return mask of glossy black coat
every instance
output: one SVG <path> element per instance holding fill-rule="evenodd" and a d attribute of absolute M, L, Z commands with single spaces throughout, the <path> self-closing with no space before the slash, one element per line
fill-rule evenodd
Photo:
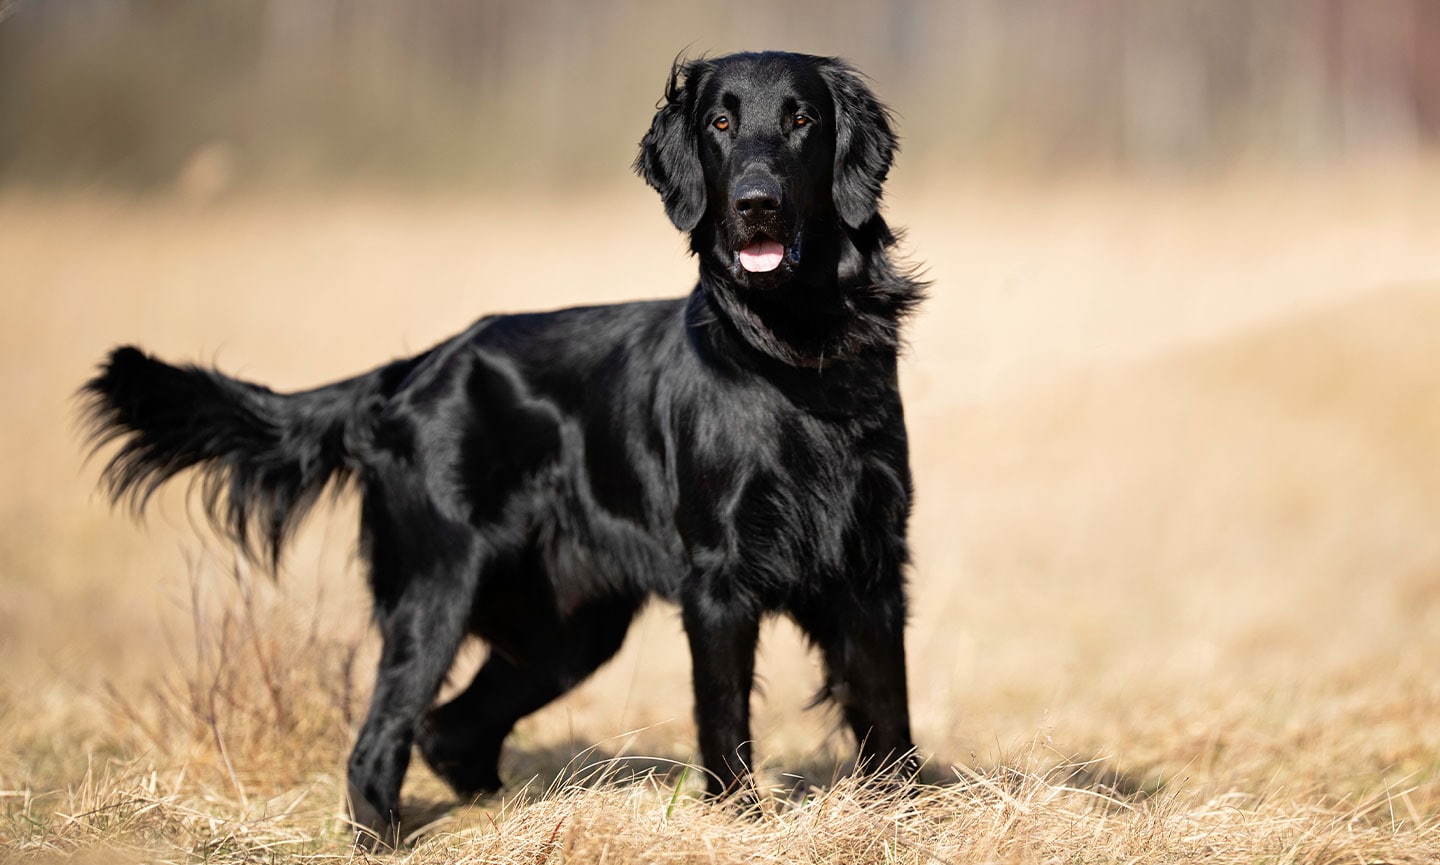
<path fill-rule="evenodd" d="M 679 604 L 692 651 L 699 744 L 715 795 L 742 789 L 751 766 L 749 716 L 757 631 L 763 615 L 790 614 L 822 652 L 827 672 L 823 693 L 838 702 L 861 747 L 862 765 L 912 764 L 904 655 L 906 532 L 912 492 L 896 366 L 901 321 L 920 299 L 920 286 L 886 254 L 895 240 L 876 209 L 895 146 L 885 110 L 851 68 L 833 59 L 767 52 L 677 64 L 635 166 L 691 241 L 700 266 L 699 284 L 687 298 L 484 318 L 466 331 L 420 355 L 317 390 L 284 395 L 197 366 L 171 366 L 130 347 L 117 349 L 85 388 L 97 443 L 121 442 L 104 475 L 110 492 L 139 506 L 158 485 L 185 468 L 201 471 L 210 514 L 241 545 L 277 557 L 286 535 L 333 477 L 353 479 L 362 497 L 362 542 L 384 645 L 370 709 L 349 762 L 350 788 L 357 822 L 387 844 L 399 838 L 399 791 L 414 743 L 437 772 L 463 794 L 497 789 L 500 746 L 516 722 L 580 682 L 618 650 L 634 614 L 652 596 Z M 435 709 L 431 703 L 467 633 L 489 644 L 489 658 L 460 697 Z M 758 275 L 740 268 L 736 252 L 763 235 L 786 248 L 781 267 Z"/>

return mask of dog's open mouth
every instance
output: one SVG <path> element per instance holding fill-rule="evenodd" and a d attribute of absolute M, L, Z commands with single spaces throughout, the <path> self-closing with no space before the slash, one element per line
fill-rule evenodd
<path fill-rule="evenodd" d="M 763 236 L 759 236 L 751 243 L 738 251 L 738 257 L 741 267 L 748 272 L 756 273 L 772 271 L 778 267 L 782 261 L 785 253 L 784 247 L 778 242 Z"/>
<path fill-rule="evenodd" d="M 801 235 L 796 233 L 793 240 L 787 243 L 764 233 L 756 233 L 747 241 L 742 241 L 735 250 L 734 268 L 737 275 L 742 271 L 753 274 L 769 274 L 781 269 L 791 271 L 799 265 L 801 257 Z"/>

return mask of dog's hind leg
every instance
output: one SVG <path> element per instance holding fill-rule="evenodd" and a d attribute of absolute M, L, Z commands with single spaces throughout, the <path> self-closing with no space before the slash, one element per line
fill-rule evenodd
<path fill-rule="evenodd" d="M 498 761 L 503 741 L 516 721 L 543 706 L 563 693 L 563 684 L 546 669 L 535 670 L 520 666 L 501 655 L 492 652 L 466 690 L 449 702 L 426 715 L 417 732 L 417 745 L 430 768 L 463 798 L 494 792 L 501 788 Z"/>
<path fill-rule="evenodd" d="M 495 791 L 502 785 L 497 766 L 503 742 L 517 721 L 544 706 L 579 683 L 619 650 L 639 603 L 635 598 L 614 597 L 589 603 L 541 634 L 531 634 L 524 657 L 512 657 L 493 650 L 466 690 L 446 704 L 431 711 L 420 725 L 416 742 L 429 766 L 463 798 Z"/>
<path fill-rule="evenodd" d="M 383 524 L 367 515 L 368 542 L 376 600 L 376 619 L 382 634 L 383 646 L 370 707 L 348 762 L 349 793 L 354 819 L 358 826 L 357 843 L 366 846 L 384 845 L 395 847 L 401 841 L 399 803 L 401 785 L 410 759 L 417 725 L 432 702 L 452 662 L 465 632 L 467 609 L 479 565 L 473 533 L 433 514 L 422 514 L 425 538 L 390 530 L 399 525 L 417 525 L 387 518 Z"/>

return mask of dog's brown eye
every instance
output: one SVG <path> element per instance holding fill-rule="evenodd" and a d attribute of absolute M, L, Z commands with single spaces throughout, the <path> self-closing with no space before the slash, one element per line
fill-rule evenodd
<path fill-rule="evenodd" d="M 810 118 L 803 114 L 796 114 L 793 119 L 793 122 L 796 127 L 803 127 L 807 125 L 811 122 Z"/>
<path fill-rule="evenodd" d="M 727 116 L 719 116 L 712 122 L 712 126 L 719 131 L 725 131 L 729 128 L 730 122 Z"/>

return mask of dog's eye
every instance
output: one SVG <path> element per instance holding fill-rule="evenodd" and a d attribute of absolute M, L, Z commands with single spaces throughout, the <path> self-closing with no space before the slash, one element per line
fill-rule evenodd
<path fill-rule="evenodd" d="M 730 124 L 728 117 L 722 115 L 712 121 L 712 126 L 719 131 L 725 131 L 729 128 Z"/>
<path fill-rule="evenodd" d="M 794 127 L 803 127 L 808 125 L 812 122 L 810 118 L 803 114 L 796 114 L 793 119 Z"/>

